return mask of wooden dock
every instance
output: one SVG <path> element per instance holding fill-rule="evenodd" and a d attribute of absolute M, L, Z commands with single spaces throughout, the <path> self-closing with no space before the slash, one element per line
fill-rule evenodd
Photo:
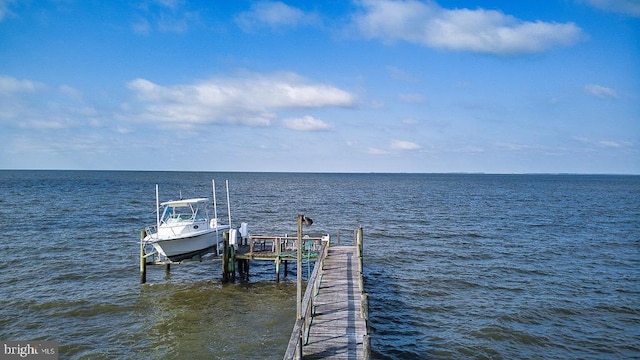
<path fill-rule="evenodd" d="M 368 297 L 363 288 L 362 267 L 362 227 L 356 234 L 356 246 L 334 246 L 323 248 L 323 254 L 318 257 L 313 273 L 309 280 L 303 301 L 304 315 L 295 324 L 284 359 L 368 359 L 370 350 L 369 337 L 367 329 L 368 308 Z"/>
<path fill-rule="evenodd" d="M 303 347 L 303 359 L 363 359 L 363 340 L 366 333 L 366 321 L 361 316 L 361 292 L 359 288 L 359 278 L 357 250 L 355 246 L 337 246 L 329 248 L 322 272 L 322 279 L 314 303 L 315 309 L 306 343 Z"/>
<path fill-rule="evenodd" d="M 224 234 L 224 245 L 222 249 L 222 259 L 223 281 L 234 281 L 236 269 L 241 276 L 249 276 L 249 261 L 254 260 L 274 261 L 276 269 L 276 281 L 280 276 L 280 264 L 284 261 L 285 273 L 289 261 L 297 261 L 298 281 L 297 318 L 283 360 L 300 359 L 346 359 L 353 360 L 370 358 L 370 338 L 368 332 L 368 294 L 364 291 L 363 276 L 363 230 L 360 226 L 354 233 L 354 245 L 344 245 L 331 246 L 330 236 L 315 237 L 301 236 L 301 214 L 298 223 L 299 228 L 297 237 L 261 236 L 251 236 L 230 247 L 228 233 Z M 140 267 L 141 283 L 146 283 L 146 265 L 164 265 L 168 275 L 172 261 L 158 260 L 155 252 L 146 253 L 143 242 L 144 234 L 142 232 L 140 246 Z M 307 261 L 315 260 L 313 272 L 308 278 L 306 289 L 302 298 L 302 264 L 305 257 Z M 201 260 L 199 256 L 191 260 Z"/>

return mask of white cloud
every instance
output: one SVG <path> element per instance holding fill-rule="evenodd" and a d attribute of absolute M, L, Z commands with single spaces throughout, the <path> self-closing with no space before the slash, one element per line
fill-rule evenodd
<path fill-rule="evenodd" d="M 541 52 L 555 47 L 572 45 L 583 37 L 581 29 L 573 23 L 562 24 L 537 21 L 533 22 L 521 20 L 494 10 L 444 9 L 434 2 L 421 2 L 414 0 L 401 1 L 391 0 L 362 0 L 364 12 L 354 18 L 356 25 L 365 37 L 387 41 L 404 41 L 431 47 L 502 55 Z"/>
<path fill-rule="evenodd" d="M 331 125 L 324 122 L 323 121 L 307 115 L 301 118 L 286 119 L 282 121 L 284 127 L 294 130 L 301 131 L 323 131 L 332 129 Z"/>
<path fill-rule="evenodd" d="M 82 128 L 88 125 L 92 127 L 100 126 L 99 119 L 101 115 L 92 105 L 85 102 L 82 93 L 78 90 L 68 85 L 62 85 L 56 88 L 49 85 L 31 80 L 19 79 L 7 76 L 0 76 L 0 121 L 7 132 L 17 129 L 27 129 L 47 132 L 51 130 L 56 130 L 72 128 Z"/>
<path fill-rule="evenodd" d="M 640 1 L 636 0 L 586 0 L 590 5 L 601 10 L 613 12 L 620 13 L 635 17 L 640 17 Z"/>
<path fill-rule="evenodd" d="M 22 80 L 18 79 L 8 76 L 0 76 L 0 94 L 8 94 L 22 92 L 33 92 L 37 90 L 45 87 L 44 84 L 37 82 L 29 80 Z"/>
<path fill-rule="evenodd" d="M 180 6 L 182 6 L 184 2 L 183 0 L 155 0 L 154 2 L 163 7 L 164 7 L 175 10 L 176 9 Z"/>
<path fill-rule="evenodd" d="M 386 150 L 378 148 L 368 148 L 366 151 L 366 153 L 374 155 L 385 155 L 390 153 Z"/>
<path fill-rule="evenodd" d="M 467 145 L 459 148 L 454 151 L 456 152 L 465 153 L 469 153 L 473 154 L 478 153 L 482 153 L 485 151 L 483 147 L 471 145 Z"/>
<path fill-rule="evenodd" d="M 387 66 L 387 69 L 392 79 L 400 81 L 409 83 L 413 83 L 417 82 L 417 79 L 412 75 L 394 66 Z"/>
<path fill-rule="evenodd" d="M 501 142 L 496 144 L 496 147 L 501 150 L 512 151 L 525 151 L 532 150 L 534 146 L 518 143 L 505 143 Z"/>
<path fill-rule="evenodd" d="M 599 85 L 593 84 L 589 84 L 585 86 L 585 91 L 590 94 L 597 97 L 602 98 L 616 98 L 618 93 L 614 90 L 610 88 Z"/>
<path fill-rule="evenodd" d="M 181 0 L 157 0 L 155 1 L 142 3 L 137 8 L 142 11 L 138 15 L 136 20 L 131 25 L 132 31 L 136 34 L 145 36 L 150 34 L 154 30 L 164 33 L 176 33 L 181 34 L 186 32 L 195 25 L 201 24 L 199 12 L 185 10 L 185 3 Z"/>
<path fill-rule="evenodd" d="M 8 76 L 0 76 L 0 123 L 4 123 L 10 126 L 19 126 L 27 119 L 32 119 L 41 112 L 41 104 L 37 103 L 38 95 L 43 90 L 47 88 L 46 85 L 32 80 L 18 79 Z"/>
<path fill-rule="evenodd" d="M 146 19 L 141 19 L 137 22 L 132 24 L 131 27 L 134 33 L 140 35 L 149 35 L 151 32 L 151 26 L 148 20 Z"/>
<path fill-rule="evenodd" d="M 625 146 L 624 144 L 619 142 L 608 140 L 602 140 L 597 143 L 602 147 L 611 148 L 620 148 Z"/>
<path fill-rule="evenodd" d="M 589 145 L 600 148 L 618 149 L 629 148 L 633 148 L 633 143 L 630 141 L 625 141 L 603 140 L 596 140 L 581 136 L 574 136 L 573 139 L 581 143 Z"/>
<path fill-rule="evenodd" d="M 421 148 L 421 146 L 415 143 L 407 141 L 397 140 L 393 140 L 390 145 L 391 149 L 396 150 L 417 150 Z"/>
<path fill-rule="evenodd" d="M 67 97 L 76 101 L 82 101 L 83 99 L 83 94 L 77 89 L 68 85 L 62 85 L 58 88 L 60 92 Z"/>
<path fill-rule="evenodd" d="M 427 101 L 424 95 L 417 93 L 412 93 L 410 94 L 400 94 L 399 97 L 401 101 L 412 104 L 423 104 Z"/>
<path fill-rule="evenodd" d="M 418 150 L 422 148 L 420 145 L 409 141 L 399 140 L 394 139 L 390 142 L 388 146 L 382 148 L 378 147 L 372 147 L 368 148 L 365 152 L 369 154 L 376 155 L 380 155 L 397 154 L 403 151 L 411 151 Z"/>
<path fill-rule="evenodd" d="M 329 85 L 313 83 L 295 74 L 289 73 L 279 73 L 270 75 L 248 74 L 236 78 L 220 79 L 211 79 L 195 83 L 169 86 L 162 86 L 145 79 L 136 79 L 128 83 L 128 88 L 135 92 L 140 114 L 132 115 L 142 120 L 171 123 L 178 125 L 217 123 L 232 123 L 253 126 L 267 126 L 276 116 L 275 111 L 280 109 L 295 108 L 346 107 L 354 105 L 355 97 L 348 92 Z"/>
<path fill-rule="evenodd" d="M 235 19 L 236 23 L 245 31 L 252 31 L 265 25 L 272 28 L 291 27 L 302 25 L 315 24 L 319 22 L 319 17 L 311 13 L 306 13 L 298 8 L 292 7 L 281 2 L 263 1 L 252 5 L 251 10 L 239 14 Z"/>
<path fill-rule="evenodd" d="M 177 15 L 171 14 L 162 14 L 157 21 L 157 27 L 160 32 L 169 33 L 184 33 L 188 31 L 190 25 L 199 23 L 199 14 L 195 12 L 185 12 Z"/>
<path fill-rule="evenodd" d="M 7 15 L 11 15 L 12 13 L 9 9 L 10 5 L 11 5 L 17 1 L 14 0 L 0 0 L 0 21 L 2 21 Z"/>
<path fill-rule="evenodd" d="M 21 128 L 30 129 L 45 130 L 49 130 L 64 129 L 69 127 L 72 125 L 68 121 L 60 120 L 45 120 L 37 119 L 35 120 L 21 120 L 16 124 Z"/>

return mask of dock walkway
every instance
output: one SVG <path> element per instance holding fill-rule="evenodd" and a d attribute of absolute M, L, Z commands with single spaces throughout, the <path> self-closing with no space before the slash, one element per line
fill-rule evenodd
<path fill-rule="evenodd" d="M 327 256 L 324 260 L 320 275 L 320 284 L 313 303 L 315 310 L 312 318 L 307 340 L 303 348 L 303 359 L 364 359 L 363 338 L 367 333 L 365 320 L 361 315 L 361 274 L 356 246 L 330 246 Z"/>

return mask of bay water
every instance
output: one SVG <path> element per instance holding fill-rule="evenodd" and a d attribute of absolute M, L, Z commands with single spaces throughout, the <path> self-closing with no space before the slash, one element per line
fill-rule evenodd
<path fill-rule="evenodd" d="M 365 288 L 369 295 L 373 357 L 377 359 L 609 359 L 640 358 L 640 176 L 599 175 L 380 174 L 247 173 L 100 171 L 30 171 L 0 170 L 0 302 L 0 340 L 58 340 L 60 359 L 282 359 L 294 323 L 296 292 L 295 266 L 290 266 L 286 278 L 276 283 L 273 263 L 252 261 L 250 279 L 222 285 L 220 259 L 174 265 L 168 276 L 162 267 L 148 267 L 147 284 L 139 284 L 139 232 L 155 222 L 155 184 L 159 184 L 161 200 L 212 196 L 211 180 L 216 179 L 219 218 L 227 219 L 224 181 L 229 179 L 232 222 L 235 227 L 246 221 L 252 234 L 274 235 L 295 234 L 297 214 L 307 214 L 315 223 L 303 231 L 311 236 L 330 234 L 334 242 L 350 243 L 358 225 L 364 228 Z"/>

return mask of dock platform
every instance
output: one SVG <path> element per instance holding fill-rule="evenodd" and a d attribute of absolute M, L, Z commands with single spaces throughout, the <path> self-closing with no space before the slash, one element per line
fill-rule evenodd
<path fill-rule="evenodd" d="M 294 327 L 284 359 L 370 359 L 370 339 L 368 331 L 368 295 L 364 290 L 363 279 L 362 226 L 355 233 L 355 246 L 332 246 L 328 243 L 323 246 L 316 261 L 313 272 L 308 281 L 304 297 L 301 303 L 302 311 Z"/>
<path fill-rule="evenodd" d="M 303 348 L 303 359 L 363 359 L 363 340 L 366 333 L 366 321 L 361 316 L 361 292 L 359 288 L 359 274 L 356 246 L 333 246 L 328 249 L 328 254 L 324 261 L 321 276 L 321 283 L 314 301 L 315 311 L 312 319 L 307 341 Z"/>

